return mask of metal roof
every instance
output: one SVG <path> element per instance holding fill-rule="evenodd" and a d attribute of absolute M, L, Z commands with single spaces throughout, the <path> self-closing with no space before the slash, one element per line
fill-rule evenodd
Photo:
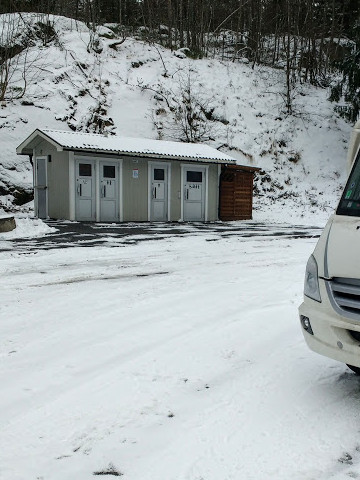
<path fill-rule="evenodd" d="M 235 164 L 236 160 L 232 157 L 217 150 L 207 145 L 202 144 L 175 142 L 149 139 L 124 137 L 118 136 L 108 136 L 97 134 L 46 129 L 36 129 L 17 149 L 17 154 L 27 154 L 32 153 L 32 149 L 38 142 L 38 137 L 48 140 L 59 150 L 65 150 L 82 151 L 98 153 L 104 153 L 108 152 L 113 154 L 150 157 L 159 157 L 179 159 L 186 159 L 190 161 L 203 161 L 217 163 Z"/>

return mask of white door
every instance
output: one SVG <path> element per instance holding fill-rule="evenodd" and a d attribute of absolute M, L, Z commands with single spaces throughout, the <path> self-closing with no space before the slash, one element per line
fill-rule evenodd
<path fill-rule="evenodd" d="M 165 164 L 158 163 L 160 164 L 151 164 L 150 171 L 151 178 L 150 185 L 150 221 L 168 221 L 168 166 Z"/>
<path fill-rule="evenodd" d="M 109 162 L 102 161 L 100 164 L 100 221 L 107 222 L 119 221 L 119 173 L 118 164 Z"/>
<path fill-rule="evenodd" d="M 76 160 L 76 220 L 87 221 L 95 221 L 95 166 L 94 161 L 84 159 L 84 160 Z"/>
<path fill-rule="evenodd" d="M 183 189 L 184 193 L 183 202 L 183 216 L 184 221 L 205 221 L 205 198 L 206 176 L 206 169 L 199 167 L 184 167 L 184 185 Z"/>
<path fill-rule="evenodd" d="M 35 183 L 34 187 L 36 194 L 36 213 L 37 217 L 43 219 L 47 218 L 47 157 L 43 158 L 36 158 L 35 165 L 36 169 L 34 179 L 35 177 Z"/>

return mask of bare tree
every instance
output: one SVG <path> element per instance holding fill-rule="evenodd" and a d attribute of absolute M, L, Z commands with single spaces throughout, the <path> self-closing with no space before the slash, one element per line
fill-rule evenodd
<path fill-rule="evenodd" d="M 195 143 L 212 140 L 216 134 L 217 129 L 214 112 L 213 99 L 208 97 L 195 73 L 190 68 L 176 72 L 173 76 L 176 81 L 173 87 L 168 88 L 162 83 L 155 85 L 148 85 L 141 82 L 137 84 L 142 90 L 146 90 L 155 93 L 155 98 L 166 103 L 166 107 L 157 108 L 154 114 L 154 123 L 159 132 L 165 132 L 167 137 L 173 138 L 177 140 L 191 143 Z M 166 119 L 165 123 L 162 120 L 164 115 Z"/>
<path fill-rule="evenodd" d="M 40 14 L 29 16 L 19 13 L 7 13 L 0 16 L 0 101 L 16 99 L 23 97 L 29 84 L 34 82 L 44 67 L 45 58 L 42 58 L 42 50 L 34 47 L 40 43 L 43 47 L 53 41 L 57 41 L 57 35 L 53 23 L 47 14 Z"/>

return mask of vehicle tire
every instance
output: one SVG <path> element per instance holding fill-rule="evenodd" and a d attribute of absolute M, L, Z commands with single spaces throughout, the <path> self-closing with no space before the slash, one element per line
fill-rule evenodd
<path fill-rule="evenodd" d="M 347 364 L 348 368 L 350 368 L 355 374 L 360 375 L 360 367 L 355 366 Z"/>

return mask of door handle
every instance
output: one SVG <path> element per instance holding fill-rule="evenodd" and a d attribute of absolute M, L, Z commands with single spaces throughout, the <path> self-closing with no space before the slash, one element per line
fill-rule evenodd
<path fill-rule="evenodd" d="M 106 185 L 104 185 L 104 190 L 103 195 L 105 199 L 106 197 Z"/>
<path fill-rule="evenodd" d="M 80 183 L 77 188 L 77 192 L 79 196 L 82 196 L 82 186 Z"/>
<path fill-rule="evenodd" d="M 157 191 L 156 186 L 154 189 L 155 193 L 154 197 L 156 200 L 157 196 Z"/>

